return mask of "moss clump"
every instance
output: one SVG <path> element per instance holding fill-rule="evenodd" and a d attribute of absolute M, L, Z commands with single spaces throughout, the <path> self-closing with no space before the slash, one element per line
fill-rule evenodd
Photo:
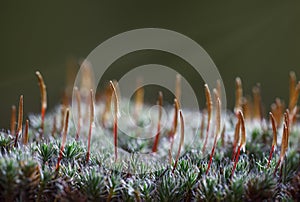
<path fill-rule="evenodd" d="M 23 134 L 19 132 L 18 141 L 14 132 L 4 130 L 0 131 L 0 201 L 190 201 L 194 200 L 205 201 L 254 201 L 295 200 L 299 199 L 300 187 L 299 155 L 300 129 L 299 122 L 291 120 L 283 120 L 283 125 L 277 123 L 278 131 L 285 131 L 284 135 L 278 132 L 279 139 L 283 136 L 279 145 L 284 144 L 284 149 L 275 150 L 268 166 L 269 154 L 274 143 L 273 138 L 274 128 L 262 117 L 257 119 L 259 113 L 253 116 L 244 111 L 245 107 L 238 96 L 237 113 L 232 115 L 229 111 L 225 119 L 226 131 L 218 129 L 221 134 L 222 142 L 212 132 L 208 133 L 207 148 L 203 150 L 204 137 L 200 137 L 193 124 L 195 113 L 184 109 L 179 126 L 183 128 L 183 117 L 185 117 L 184 130 L 180 130 L 174 135 L 175 130 L 173 123 L 177 118 L 170 120 L 171 124 L 160 131 L 160 138 L 155 140 L 158 152 L 151 154 L 153 148 L 154 140 L 139 138 L 144 134 L 148 134 L 150 129 L 132 129 L 130 136 L 124 135 L 121 130 L 115 131 L 114 117 L 106 116 L 101 132 L 91 123 L 85 120 L 85 114 L 89 117 L 91 108 L 88 101 L 80 103 L 82 111 L 81 116 L 83 121 L 73 122 L 70 118 L 68 127 L 64 127 L 67 121 L 66 114 L 71 113 L 64 104 L 46 115 L 29 115 L 30 126 Z M 241 149 L 241 155 L 236 157 L 236 166 L 233 160 L 233 143 L 234 135 L 236 147 L 245 147 L 245 152 Z M 236 114 L 245 121 L 241 134 L 235 135 L 237 119 Z M 148 118 L 141 111 L 138 121 L 142 125 L 149 122 Z M 103 114 L 105 104 L 100 105 L 98 109 L 95 104 L 95 116 Z M 159 158 L 161 163 L 141 158 L 141 153 L 147 156 Z M 114 144 L 107 143 L 117 141 L 119 147 L 128 152 L 126 157 L 121 150 L 115 150 Z M 204 113 L 202 122 L 207 126 L 207 120 L 214 119 L 214 114 L 209 119 Z M 209 155 L 209 145 L 214 145 L 215 152 Z M 182 155 L 177 159 L 172 158 L 180 150 Z M 76 129 L 79 123 L 81 131 L 79 135 Z M 241 91 L 241 83 L 239 79 L 238 91 Z M 282 157 L 281 162 L 276 170 L 278 160 Z M 156 131 L 157 127 L 153 126 L 151 131 Z M 125 126 L 132 127 L 129 123 L 125 122 Z M 120 104 L 120 112 L 125 107 Z M 170 150 L 170 144 L 174 147 L 174 151 Z M 170 139 L 170 132 L 175 139 Z M 25 136 L 28 141 L 21 141 Z M 55 122 L 62 120 L 60 125 Z M 87 147 L 90 138 L 90 148 Z M 212 144 L 215 138 L 217 143 Z M 89 119 L 94 121 L 94 116 Z M 119 152 L 116 160 L 116 152 Z"/>

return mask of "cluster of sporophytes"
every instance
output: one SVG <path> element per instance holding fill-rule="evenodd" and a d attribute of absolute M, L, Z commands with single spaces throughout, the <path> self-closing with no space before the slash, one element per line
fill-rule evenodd
<path fill-rule="evenodd" d="M 82 92 L 80 88 L 74 88 L 76 103 L 70 111 L 67 98 L 54 110 L 46 114 L 47 106 L 46 86 L 41 74 L 37 72 L 41 95 L 41 115 L 30 115 L 23 126 L 23 96 L 21 96 L 17 111 L 16 107 L 12 106 L 11 125 L 10 130 L 2 130 L 0 134 L 0 201 L 149 201 L 247 201 L 276 200 L 296 200 L 300 198 L 300 167 L 299 145 L 300 141 L 299 109 L 297 105 L 300 89 L 300 82 L 296 83 L 296 75 L 290 72 L 290 98 L 287 110 L 282 100 L 276 98 L 268 117 L 264 116 L 259 85 L 254 87 L 252 98 L 244 96 L 241 79 L 236 78 L 236 103 L 233 113 L 226 111 L 226 119 L 221 121 L 224 114 L 221 110 L 221 96 L 220 83 L 216 82 L 218 87 L 211 92 L 208 85 L 204 86 L 206 98 L 206 109 L 200 112 L 196 112 L 180 109 L 180 77 L 176 77 L 176 96 L 173 108 L 168 109 L 173 118 L 167 127 L 162 127 L 162 109 L 159 107 L 156 125 L 149 128 L 133 130 L 129 136 L 123 134 L 118 128 L 118 124 L 126 124 L 131 127 L 130 122 L 121 123 L 118 115 L 124 107 L 120 101 L 120 93 L 116 82 L 110 82 L 100 101 L 94 101 L 94 91 Z M 143 88 L 139 88 L 133 103 L 134 109 L 133 115 L 138 125 L 142 125 L 149 121 L 143 111 L 147 106 L 143 104 L 144 94 Z M 135 155 L 139 152 L 157 157 L 165 163 L 157 164 L 151 162 L 136 160 Z M 193 121 L 194 113 L 200 113 L 200 129 L 192 140 L 188 136 L 196 131 Z M 154 132 L 153 139 L 140 139 L 141 134 Z M 100 121 L 102 131 L 97 131 L 95 124 L 96 116 Z M 160 91 L 158 98 L 158 106 L 163 106 L 163 95 Z M 129 158 L 124 158 L 118 147 L 130 153 Z M 82 78 L 86 88 L 90 87 L 86 78 Z M 105 138 L 112 142 L 110 147 L 106 145 Z M 77 121 L 73 121 L 70 117 L 76 113 Z M 190 147 L 192 141 L 194 147 Z"/>

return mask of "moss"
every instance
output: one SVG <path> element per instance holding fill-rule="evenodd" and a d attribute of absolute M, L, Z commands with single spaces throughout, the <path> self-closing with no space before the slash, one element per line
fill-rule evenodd
<path fill-rule="evenodd" d="M 69 126 L 63 125 L 66 121 L 65 111 L 66 105 L 60 106 L 55 110 L 47 113 L 43 119 L 38 115 L 29 115 L 28 141 L 16 140 L 16 135 L 14 131 L 0 131 L 0 201 L 90 201 L 173 201 L 254 201 L 295 200 L 299 198 L 300 189 L 299 170 L 300 155 L 298 147 L 300 142 L 298 122 L 294 122 L 291 127 L 287 127 L 287 119 L 284 123 L 289 135 L 284 137 L 288 142 L 286 150 L 275 150 L 268 166 L 268 159 L 272 144 L 273 131 L 271 125 L 261 121 L 246 119 L 240 135 L 236 141 L 246 145 L 245 152 L 241 151 L 241 155 L 237 158 L 235 171 L 235 163 L 232 159 L 233 147 L 233 139 L 237 117 L 229 112 L 225 121 L 226 131 L 222 137 L 222 143 L 217 141 L 218 137 L 205 132 L 205 137 L 195 136 L 194 126 L 192 126 L 193 112 L 186 110 L 180 112 L 182 120 L 186 113 L 185 123 L 180 122 L 184 129 L 175 134 L 176 127 L 174 123 L 175 118 L 170 121 L 171 128 L 166 127 L 161 130 L 159 139 L 155 141 L 157 145 L 157 153 L 149 155 L 153 149 L 154 140 L 150 139 L 139 139 L 140 134 L 149 134 L 149 129 L 132 130 L 130 136 L 126 136 L 124 132 L 114 130 L 113 122 L 117 116 L 117 110 L 113 117 L 106 116 L 107 127 L 102 125 L 102 131 L 97 131 L 93 124 L 94 117 L 89 117 L 91 121 L 85 121 L 85 111 L 94 110 L 94 106 L 90 108 L 90 103 L 82 101 L 81 105 L 83 121 L 75 123 L 70 119 Z M 169 158 L 170 130 L 175 138 L 173 156 L 181 149 L 181 157 Z M 242 113 L 240 104 L 241 88 L 241 81 L 239 80 L 236 110 L 241 119 Z M 107 140 L 113 142 L 113 136 L 117 140 L 118 146 L 130 153 L 127 157 L 122 152 L 115 150 L 114 144 L 107 146 Z M 140 157 L 139 153 L 145 154 L 159 158 L 163 163 L 159 164 Z M 138 123 L 149 123 L 149 118 L 140 111 Z M 205 128 L 214 116 L 208 118 L 203 114 Z M 285 156 L 276 172 L 277 161 L 281 155 Z M 103 112 L 95 104 L 95 117 Z M 215 151 L 209 156 L 209 145 L 214 145 Z M 179 133 L 186 138 L 179 143 Z M 56 119 L 63 120 L 60 125 L 56 125 Z M 76 127 L 79 123 L 81 131 L 79 135 Z M 120 124 L 132 127 L 129 123 L 125 122 Z M 118 107 L 121 112 L 123 104 L 119 103 Z M 90 148 L 86 145 L 90 136 Z M 150 131 L 157 131 L 155 125 Z M 147 106 L 143 106 L 143 110 L 147 111 Z M 59 160 L 60 169 L 56 169 Z M 279 123 L 277 129 L 282 129 Z M 284 136 L 278 132 L 278 137 Z M 217 143 L 212 143 L 215 138 Z M 274 115 L 274 119 L 280 119 Z M 118 159 L 115 158 L 118 151 Z M 207 169 L 210 162 L 210 170 Z M 208 138 L 205 146 L 204 141 Z M 205 153 L 204 147 L 208 149 Z M 15 140 L 18 144 L 14 145 Z"/>

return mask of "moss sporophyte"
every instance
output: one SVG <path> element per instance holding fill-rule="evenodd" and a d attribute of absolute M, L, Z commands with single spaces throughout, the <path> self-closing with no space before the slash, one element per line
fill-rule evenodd
<path fill-rule="evenodd" d="M 174 106 L 167 106 L 163 100 L 162 92 L 158 93 L 157 109 L 154 116 L 156 121 L 149 123 L 148 111 L 149 107 L 144 101 L 145 90 L 139 79 L 135 99 L 129 102 L 133 109 L 131 120 L 127 122 L 120 118 L 124 108 L 121 98 L 120 90 L 116 81 L 110 81 L 102 93 L 93 91 L 91 82 L 88 78 L 90 73 L 87 69 L 81 83 L 89 91 L 84 91 L 79 87 L 73 88 L 76 102 L 73 107 L 69 105 L 70 96 L 64 95 L 61 105 L 51 110 L 47 109 L 47 93 L 44 78 L 40 72 L 36 72 L 41 95 L 41 114 L 30 114 L 23 124 L 23 109 L 26 104 L 26 96 L 21 95 L 17 106 L 12 105 L 9 130 L 3 129 L 0 133 L 0 201 L 204 201 L 261 201 L 300 200 L 300 147 L 299 99 L 300 85 L 293 71 L 289 76 L 289 101 L 286 107 L 282 99 L 276 98 L 266 116 L 262 102 L 261 86 L 257 83 L 252 90 L 252 97 L 244 94 L 241 77 L 235 79 L 235 92 L 228 92 L 236 95 L 234 110 L 222 111 L 220 80 L 216 82 L 216 88 L 211 91 L 208 85 L 204 84 L 206 107 L 197 112 L 186 109 L 181 105 L 181 76 L 177 75 L 174 79 L 175 89 Z M 141 161 L 136 156 L 140 153 L 160 158 L 164 163 L 156 164 L 149 160 Z M 199 130 L 195 130 L 194 119 L 196 113 L 200 114 L 198 122 Z M 163 109 L 172 116 L 165 124 L 163 116 Z M 119 127 L 129 127 L 130 134 L 126 135 Z M 129 158 L 124 158 L 122 149 L 130 153 Z M 149 126 L 135 128 L 131 123 Z M 106 139 L 111 140 L 111 147 L 104 144 Z M 73 114 L 78 117 L 75 123 L 72 118 Z M 100 129 L 95 127 L 98 119 Z M 194 147 L 189 146 L 193 142 Z"/>

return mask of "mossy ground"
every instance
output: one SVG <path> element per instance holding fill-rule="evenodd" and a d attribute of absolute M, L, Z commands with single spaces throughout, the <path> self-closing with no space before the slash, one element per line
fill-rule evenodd
<path fill-rule="evenodd" d="M 93 139 L 90 161 L 86 162 L 87 144 L 86 133 L 82 133 L 79 141 L 75 141 L 76 130 L 74 123 L 70 123 L 62 159 L 59 171 L 55 170 L 61 144 L 61 136 L 59 130 L 52 135 L 52 124 L 54 115 L 59 119 L 60 111 L 56 110 L 46 116 L 44 134 L 42 139 L 39 138 L 40 116 L 30 115 L 29 143 L 25 145 L 21 144 L 22 136 L 17 147 L 14 147 L 14 136 L 10 135 L 8 131 L 3 130 L 0 134 L 0 201 L 7 201 L 120 201 L 188 201 L 192 200 L 203 201 L 249 201 L 298 200 L 300 191 L 300 161 L 299 148 L 300 138 L 299 122 L 294 125 L 290 133 L 289 148 L 283 163 L 277 172 L 274 170 L 279 157 L 280 148 L 275 151 L 269 169 L 267 163 L 272 142 L 272 131 L 270 126 L 263 127 L 250 121 L 246 122 L 247 134 L 247 140 L 246 151 L 241 153 L 234 175 L 231 176 L 233 166 L 232 155 L 232 138 L 234 129 L 235 117 L 229 114 L 227 115 L 224 147 L 219 140 L 209 173 L 205 174 L 208 164 L 210 150 L 202 155 L 201 149 L 203 140 L 197 134 L 193 149 L 187 144 L 183 147 L 176 170 L 172 173 L 173 162 L 171 166 L 167 163 L 153 166 L 136 160 L 133 152 L 131 158 L 114 162 L 114 153 L 112 148 L 103 147 L 101 135 L 111 133 L 111 128 L 107 126 L 106 133 L 93 132 Z M 119 135 L 119 146 L 125 148 L 130 152 L 151 151 L 152 140 L 138 141 L 132 137 Z M 168 162 L 167 158 L 168 142 L 167 133 L 168 129 L 162 132 L 158 153 L 163 161 Z M 193 130 L 187 120 L 185 135 L 187 138 Z M 186 111 L 186 117 L 190 117 Z"/>

